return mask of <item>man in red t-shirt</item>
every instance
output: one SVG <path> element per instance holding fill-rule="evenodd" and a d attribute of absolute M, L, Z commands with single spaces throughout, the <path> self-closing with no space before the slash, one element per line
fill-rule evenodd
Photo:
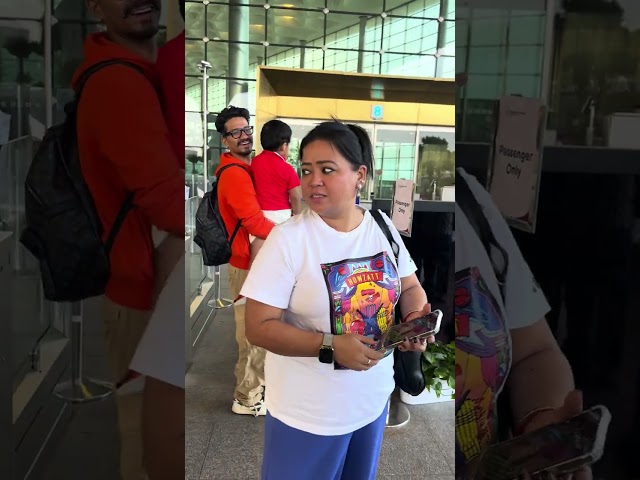
<path fill-rule="evenodd" d="M 262 127 L 260 138 L 263 151 L 252 160 L 251 166 L 257 199 L 265 216 L 276 224 L 282 223 L 292 216 L 300 213 L 302 208 L 302 197 L 299 177 L 295 170 L 286 160 L 288 156 L 292 132 L 291 128 L 285 123 L 279 120 L 271 120 Z M 251 257 L 252 261 L 262 245 L 263 240 L 251 238 Z"/>

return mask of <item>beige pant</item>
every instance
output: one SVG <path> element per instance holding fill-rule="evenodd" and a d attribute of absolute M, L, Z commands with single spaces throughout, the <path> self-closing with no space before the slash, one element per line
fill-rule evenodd
<path fill-rule="evenodd" d="M 236 386 L 233 397 L 245 405 L 252 405 L 261 399 L 262 390 L 261 386 L 264 385 L 264 367 L 265 353 L 264 349 L 251 345 L 247 340 L 245 334 L 245 304 L 234 305 L 234 311 L 236 327 L 236 339 L 238 346 L 238 360 L 235 368 Z M 228 265 L 228 277 L 231 299 L 237 298 L 248 274 L 248 270 L 242 270 Z"/>
<path fill-rule="evenodd" d="M 131 361 L 149 320 L 151 312 L 132 309 L 120 306 L 105 298 L 104 305 L 104 322 L 107 354 L 112 378 L 114 385 L 123 379 L 129 369 Z M 119 434 L 120 438 L 120 471 L 122 480 L 147 480 L 143 465 L 142 432 L 142 393 L 137 394 L 116 395 Z"/>

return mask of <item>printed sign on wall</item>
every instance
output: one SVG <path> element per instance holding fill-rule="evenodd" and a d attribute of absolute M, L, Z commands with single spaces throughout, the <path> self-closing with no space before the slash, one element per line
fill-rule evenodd
<path fill-rule="evenodd" d="M 525 231 L 534 232 L 535 228 L 543 150 L 542 143 L 546 118 L 546 109 L 540 99 L 510 96 L 500 99 L 496 132 L 490 161 L 489 182 L 489 191 L 494 201 L 510 225 Z"/>
<path fill-rule="evenodd" d="M 391 219 L 400 234 L 411 237 L 412 220 L 414 207 L 414 182 L 409 180 L 399 179 L 395 183 L 394 193 L 392 202 Z"/>

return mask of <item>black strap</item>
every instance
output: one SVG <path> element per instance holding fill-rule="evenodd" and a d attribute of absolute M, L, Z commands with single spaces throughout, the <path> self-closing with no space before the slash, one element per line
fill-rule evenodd
<path fill-rule="evenodd" d="M 373 217 L 378 225 L 385 235 L 392 249 L 396 262 L 398 264 L 399 250 L 399 246 L 396 242 L 390 230 L 388 224 L 384 220 L 379 210 L 373 210 L 373 209 L 369 211 Z"/>
<path fill-rule="evenodd" d="M 130 61 L 123 59 L 110 59 L 95 64 L 84 71 L 79 79 L 74 101 L 71 110 L 67 111 L 67 115 L 74 117 L 69 120 L 75 124 L 76 120 L 77 106 L 85 86 L 89 78 L 100 70 L 112 65 L 123 65 L 135 70 L 151 83 L 142 67 Z M 120 208 L 105 242 L 105 252 L 109 255 L 117 234 L 119 231 L 128 213 L 133 207 L 133 200 L 134 196 L 132 192 L 127 192 L 124 200 Z M 157 92 L 155 85 L 153 85 L 156 92 Z"/>
<path fill-rule="evenodd" d="M 100 70 L 109 66 L 116 65 L 123 65 L 138 71 L 141 75 L 151 83 L 152 83 L 141 66 L 126 59 L 111 59 L 96 63 L 85 70 L 80 77 L 75 95 L 75 103 L 77 104 L 80 98 L 86 84 L 89 78 Z M 157 91 L 156 86 L 152 84 L 155 90 Z"/>
<path fill-rule="evenodd" d="M 372 209 L 370 212 L 372 216 L 378 225 L 385 235 L 390 245 L 396 261 L 397 265 L 399 261 L 399 254 L 400 248 L 394 238 L 388 225 L 381 215 L 380 211 L 376 209 Z M 399 323 L 400 316 L 399 305 L 399 301 L 396 310 L 395 319 L 396 323 Z"/>
<path fill-rule="evenodd" d="M 217 181 L 215 182 L 219 182 L 222 172 L 227 169 L 234 166 L 240 167 L 248 173 L 248 170 L 244 166 L 237 163 L 233 163 L 223 167 L 219 169 L 216 175 Z M 241 226 L 241 221 L 239 219 L 229 240 L 229 243 L 231 246 Z M 219 203 L 219 198 L 218 201 Z"/>
<path fill-rule="evenodd" d="M 508 255 L 506 251 L 496 239 L 482 207 L 477 200 L 463 176 L 457 170 L 455 175 L 456 191 L 456 203 L 460 206 L 471 225 L 481 241 L 491 262 L 504 302 L 506 301 L 505 293 L 506 281 L 506 275 L 508 267 Z M 502 265 L 499 267 L 492 252 L 497 251 L 502 258 Z"/>
<path fill-rule="evenodd" d="M 109 255 L 117 234 L 119 231 L 126 217 L 129 212 L 133 207 L 133 193 L 128 192 L 122 205 L 118 213 L 110 231 L 107 237 L 105 244 L 105 249 L 108 255 Z"/>

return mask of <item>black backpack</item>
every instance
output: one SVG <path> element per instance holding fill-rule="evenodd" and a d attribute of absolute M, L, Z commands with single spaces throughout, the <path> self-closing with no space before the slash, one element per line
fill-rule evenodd
<path fill-rule="evenodd" d="M 238 221 L 230 238 L 225 224 L 219 210 L 217 190 L 220 180 L 222 172 L 228 168 L 235 166 L 242 168 L 246 171 L 246 168 L 238 164 L 231 164 L 223 167 L 217 172 L 217 180 L 210 191 L 205 194 L 196 212 L 196 232 L 193 240 L 202 250 L 203 262 L 205 266 L 219 266 L 228 263 L 231 257 L 232 251 L 231 246 L 241 225 L 241 220 Z"/>
<path fill-rule="evenodd" d="M 82 74 L 74 100 L 65 107 L 66 117 L 64 122 L 48 129 L 33 159 L 27 174 L 25 185 L 25 211 L 27 228 L 22 232 L 20 241 L 39 261 L 44 293 L 46 300 L 57 302 L 74 302 L 103 294 L 110 275 L 110 251 L 116 236 L 127 214 L 133 206 L 133 194 L 127 194 L 105 242 L 101 241 L 103 229 L 92 197 L 82 174 L 77 143 L 76 114 L 82 91 L 90 76 L 103 68 L 116 64 L 128 66 L 145 75 L 141 67 L 123 60 L 108 60 L 94 65 Z"/>

